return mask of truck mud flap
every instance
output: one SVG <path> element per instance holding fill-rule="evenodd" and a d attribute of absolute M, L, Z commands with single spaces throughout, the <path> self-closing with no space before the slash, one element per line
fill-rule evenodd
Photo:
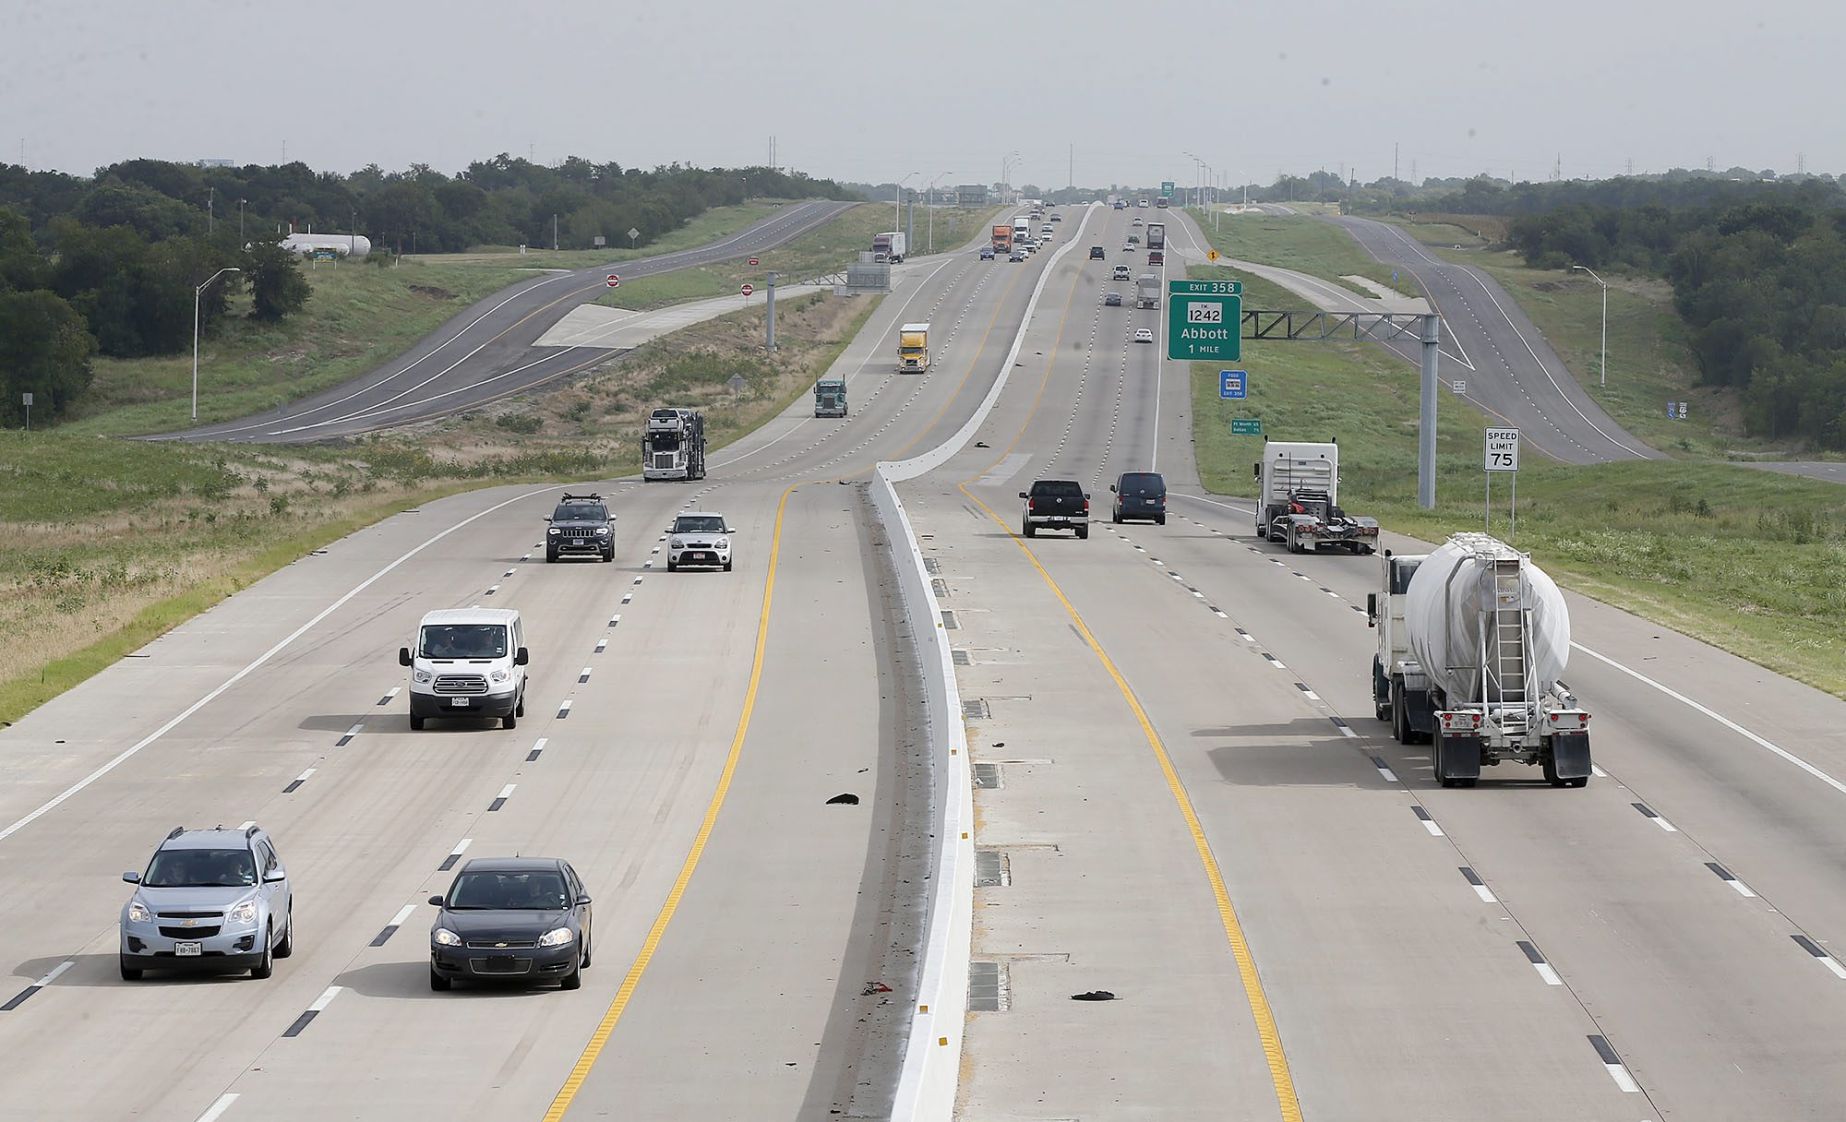
<path fill-rule="evenodd" d="M 1445 735 L 1438 727 L 1433 738 L 1432 763 L 1435 776 L 1443 787 L 1460 786 L 1472 786 L 1478 781 L 1481 767 L 1481 739 L 1477 736 L 1465 736 Z"/>
<path fill-rule="evenodd" d="M 1592 774 L 1589 738 L 1587 732 L 1577 733 L 1558 733 L 1551 738 L 1552 770 L 1558 780 L 1571 780 L 1586 779 Z"/>
<path fill-rule="evenodd" d="M 1434 733 L 1436 722 L 1435 715 L 1436 707 L 1433 701 L 1430 690 L 1405 688 L 1404 692 L 1407 723 L 1411 732 L 1420 736 L 1427 737 Z"/>

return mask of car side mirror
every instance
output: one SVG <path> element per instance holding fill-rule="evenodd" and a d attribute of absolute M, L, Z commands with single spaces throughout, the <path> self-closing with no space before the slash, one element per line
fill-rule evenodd
<path fill-rule="evenodd" d="M 528 665 L 529 661 L 529 653 L 528 649 L 524 647 L 519 647 L 516 652 L 514 659 L 515 665 L 522 666 Z"/>
<path fill-rule="evenodd" d="M 400 647 L 398 654 L 398 659 L 401 666 L 410 666 L 414 663 L 408 647 Z"/>
<path fill-rule="evenodd" d="M 1091 496 L 1089 493 L 1084 493 L 1083 497 L 1086 502 L 1091 500 Z"/>
<path fill-rule="evenodd" d="M 1253 479 L 1261 480 L 1261 470 L 1262 464 L 1259 462 L 1253 465 Z"/>
<path fill-rule="evenodd" d="M 122 881 L 132 884 L 141 884 L 141 876 L 138 872 L 130 871 L 122 873 Z"/>
<path fill-rule="evenodd" d="M 549 516 L 542 517 L 542 521 L 549 523 L 553 519 Z"/>
<path fill-rule="evenodd" d="M 266 883 L 276 883 L 286 880 L 286 873 L 284 869 L 279 868 L 269 872 L 264 875 L 263 880 Z"/>
<path fill-rule="evenodd" d="M 576 906 L 589 906 L 591 903 L 591 897 L 586 894 L 580 894 L 575 901 Z"/>
<path fill-rule="evenodd" d="M 1368 627 L 1375 627 L 1377 618 L 1377 593 L 1368 593 L 1366 602 L 1368 621 Z"/>
<path fill-rule="evenodd" d="M 433 906 L 440 907 L 444 905 L 444 897 L 441 895 L 434 895 L 428 898 L 428 903 Z"/>
<path fill-rule="evenodd" d="M 1019 492 L 1018 494 L 1021 499 L 1029 498 L 1029 492 Z"/>
<path fill-rule="evenodd" d="M 1109 491 L 1112 493 L 1117 493 L 1117 486 L 1112 483 L 1109 487 Z"/>

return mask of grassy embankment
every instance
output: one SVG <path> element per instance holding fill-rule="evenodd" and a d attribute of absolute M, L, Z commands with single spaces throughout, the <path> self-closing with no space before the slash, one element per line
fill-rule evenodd
<path fill-rule="evenodd" d="M 1685 325 L 1673 308 L 1671 286 L 1656 278 L 1602 271 L 1608 284 L 1608 375 L 1606 387 L 1601 378 L 1602 289 L 1583 271 L 1531 269 L 1518 254 L 1498 248 L 1497 227 L 1460 215 L 1448 222 L 1400 222 L 1406 231 L 1447 260 L 1481 269 L 1510 291 L 1586 390 L 1622 425 L 1654 447 L 1678 458 L 1797 458 L 1801 451 L 1745 435 L 1733 395 L 1697 384 L 1695 362 L 1687 346 Z M 1668 420 L 1666 402 L 1688 401 L 1688 420 Z"/>
<path fill-rule="evenodd" d="M 1343 230 L 1333 224 L 1297 216 L 1273 216 L 1252 212 L 1236 215 L 1226 214 L 1216 220 L 1217 232 L 1213 234 L 1214 215 L 1193 208 L 1187 213 L 1203 228 L 1221 254 L 1254 263 L 1284 267 L 1326 280 L 1368 297 L 1374 294 L 1342 278 L 1349 276 L 1363 276 L 1385 290 L 1416 297 L 1423 294 L 1413 278 L 1403 274 L 1393 281 L 1391 268 L 1376 261 Z"/>
<path fill-rule="evenodd" d="M 1846 564 L 1846 488 L 1715 462 L 1657 461 L 1570 468 L 1527 455 L 1520 471 L 1518 542 L 1565 586 L 1685 632 L 1840 696 L 1846 696 L 1846 587 L 1837 576 Z M 1247 343 L 1244 363 L 1252 372 L 1251 396 L 1245 403 L 1219 400 L 1216 364 L 1193 364 L 1194 434 L 1202 478 L 1214 492 L 1247 494 L 1262 438 L 1229 436 L 1232 416 L 1259 417 L 1270 439 L 1338 439 L 1342 450 L 1342 504 L 1352 511 L 1375 515 L 1387 528 L 1433 541 L 1482 525 L 1482 415 L 1445 396 L 1439 411 L 1438 509 L 1424 512 L 1415 504 L 1418 376 L 1412 367 L 1380 348 L 1353 344 Z M 1243 275 L 1247 304 L 1286 299 L 1280 289 Z M 1506 533 L 1506 489 L 1496 488 L 1495 532 Z M 1190 276 L 1236 276 L 1231 270 L 1193 270 Z"/>
<path fill-rule="evenodd" d="M 739 294 L 741 284 L 749 282 L 761 289 L 767 272 L 778 272 L 778 285 L 796 285 L 843 270 L 859 252 L 869 250 L 875 233 L 895 229 L 892 205 L 870 203 L 857 206 L 827 225 L 773 249 L 761 251 L 757 267 L 741 259 L 634 279 L 598 298 L 600 304 L 634 310 L 647 310 L 683 301 Z M 943 208 L 936 210 L 934 242 L 939 253 L 956 250 L 975 236 L 999 210 L 992 208 Z M 926 253 L 928 220 L 924 211 L 917 214 L 917 235 L 909 247 L 913 258 Z"/>
<path fill-rule="evenodd" d="M 623 230 L 609 232 L 610 243 L 603 249 L 552 250 L 530 245 L 522 255 L 517 246 L 477 246 L 464 253 L 406 255 L 403 260 L 410 263 L 575 270 L 695 248 L 728 237 L 790 205 L 792 201 L 764 199 L 733 206 L 713 208 L 689 220 L 685 225 L 646 245 L 630 248 Z"/>
<path fill-rule="evenodd" d="M 855 335 L 878 301 L 821 294 L 788 301 L 778 308 L 778 354 L 769 362 L 761 356 L 762 310 L 737 312 L 657 340 L 612 364 L 538 394 L 407 430 L 328 447 L 201 446 L 98 439 L 112 415 L 100 414 L 93 425 L 0 436 L 0 627 L 34 640 L 0 650 L 0 724 L 77 684 L 170 628 L 312 550 L 402 509 L 446 494 L 499 483 L 599 479 L 636 470 L 639 417 L 660 401 L 704 406 L 716 444 L 748 432 L 801 396 Z M 387 302 L 314 302 L 298 326 L 307 338 L 335 332 L 321 317 L 338 308 L 339 332 L 359 340 L 385 333 L 397 311 Z M 741 394 L 725 388 L 736 372 L 748 380 Z M 380 270 L 351 267 L 342 272 L 370 278 Z"/>

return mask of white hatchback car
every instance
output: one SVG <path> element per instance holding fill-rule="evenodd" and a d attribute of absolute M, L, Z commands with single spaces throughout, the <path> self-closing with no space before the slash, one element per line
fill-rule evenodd
<path fill-rule="evenodd" d="M 718 567 L 730 572 L 733 564 L 732 531 L 720 513 L 689 511 L 680 514 L 668 531 L 666 568 L 670 572 L 689 566 Z"/>

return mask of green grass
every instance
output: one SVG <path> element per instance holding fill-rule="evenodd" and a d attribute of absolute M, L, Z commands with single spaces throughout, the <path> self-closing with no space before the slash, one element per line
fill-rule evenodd
<path fill-rule="evenodd" d="M 1798 449 L 1778 447 L 1744 434 L 1734 395 L 1696 384 L 1696 364 L 1687 346 L 1685 325 L 1673 308 L 1670 286 L 1655 279 L 1604 272 L 1608 283 L 1608 378 L 1605 386 L 1601 377 L 1602 289 L 1582 271 L 1531 269 L 1516 253 L 1480 248 L 1454 250 L 1453 245 L 1470 245 L 1471 236 L 1453 226 L 1408 224 L 1407 228 L 1446 259 L 1481 269 L 1505 287 L 1552 345 L 1577 381 L 1625 428 L 1654 447 L 1673 456 L 1723 459 L 1730 456 L 1799 455 Z M 1683 421 L 1666 418 L 1667 401 L 1688 401 L 1690 417 Z"/>
<path fill-rule="evenodd" d="M 1212 216 L 1193 209 L 1189 212 L 1220 254 L 1246 261 L 1292 269 L 1354 290 L 1355 286 L 1341 278 L 1352 275 L 1367 277 L 1386 291 L 1394 290 L 1409 296 L 1422 295 L 1413 278 L 1404 274 L 1394 283 L 1391 269 L 1374 260 L 1341 227 L 1306 216 L 1271 216 L 1253 212 L 1240 215 L 1225 215 L 1215 223 Z M 1284 307 L 1299 305 L 1300 299 L 1291 295 Z M 1373 294 L 1357 288 L 1358 295 L 1369 297 Z"/>
<path fill-rule="evenodd" d="M 1693 635 L 1838 696 L 1846 695 L 1846 540 L 1846 487 L 1713 462 L 1657 461 L 1571 467 L 1528 457 L 1520 473 L 1518 542 L 1565 586 Z M 1481 441 L 1486 422 L 1477 412 L 1445 397 L 1439 410 L 1438 509 L 1424 512 L 1416 504 L 1417 373 L 1379 348 L 1347 344 L 1245 342 L 1244 365 L 1253 372 L 1251 398 L 1241 403 L 1218 398 L 1218 364 L 1193 364 L 1194 439 L 1203 482 L 1215 492 L 1247 495 L 1263 438 L 1229 436 L 1231 417 L 1260 417 L 1270 440 L 1339 440 L 1342 463 L 1342 506 L 1378 518 L 1388 528 L 1432 541 L 1482 525 Z M 1283 298 L 1280 289 L 1244 275 L 1247 303 Z M 1495 531 L 1505 536 L 1506 493 L 1497 487 Z M 1238 276 L 1231 271 L 1192 269 L 1191 277 Z"/>
<path fill-rule="evenodd" d="M 725 238 L 776 213 L 794 201 L 764 199 L 736 206 L 712 208 L 650 243 L 630 248 L 624 231 L 608 231 L 609 244 L 603 249 L 563 249 L 555 251 L 538 246 L 529 246 L 523 255 L 516 246 L 476 246 L 465 253 L 405 255 L 404 261 L 438 265 L 464 265 L 478 267 L 514 267 L 532 269 L 578 269 L 663 254 L 700 246 Z"/>
<path fill-rule="evenodd" d="M 379 266 L 323 263 L 306 271 L 313 291 L 305 310 L 275 325 L 247 319 L 248 300 L 233 301 L 233 312 L 201 346 L 199 377 L 199 422 L 227 421 L 271 409 L 355 377 L 392 359 L 466 306 L 532 274 L 523 270 L 429 265 Z M 190 426 L 191 358 L 190 354 L 139 359 L 97 359 L 95 384 L 75 418 L 61 426 L 62 431 L 106 435 L 171 432 Z"/>

